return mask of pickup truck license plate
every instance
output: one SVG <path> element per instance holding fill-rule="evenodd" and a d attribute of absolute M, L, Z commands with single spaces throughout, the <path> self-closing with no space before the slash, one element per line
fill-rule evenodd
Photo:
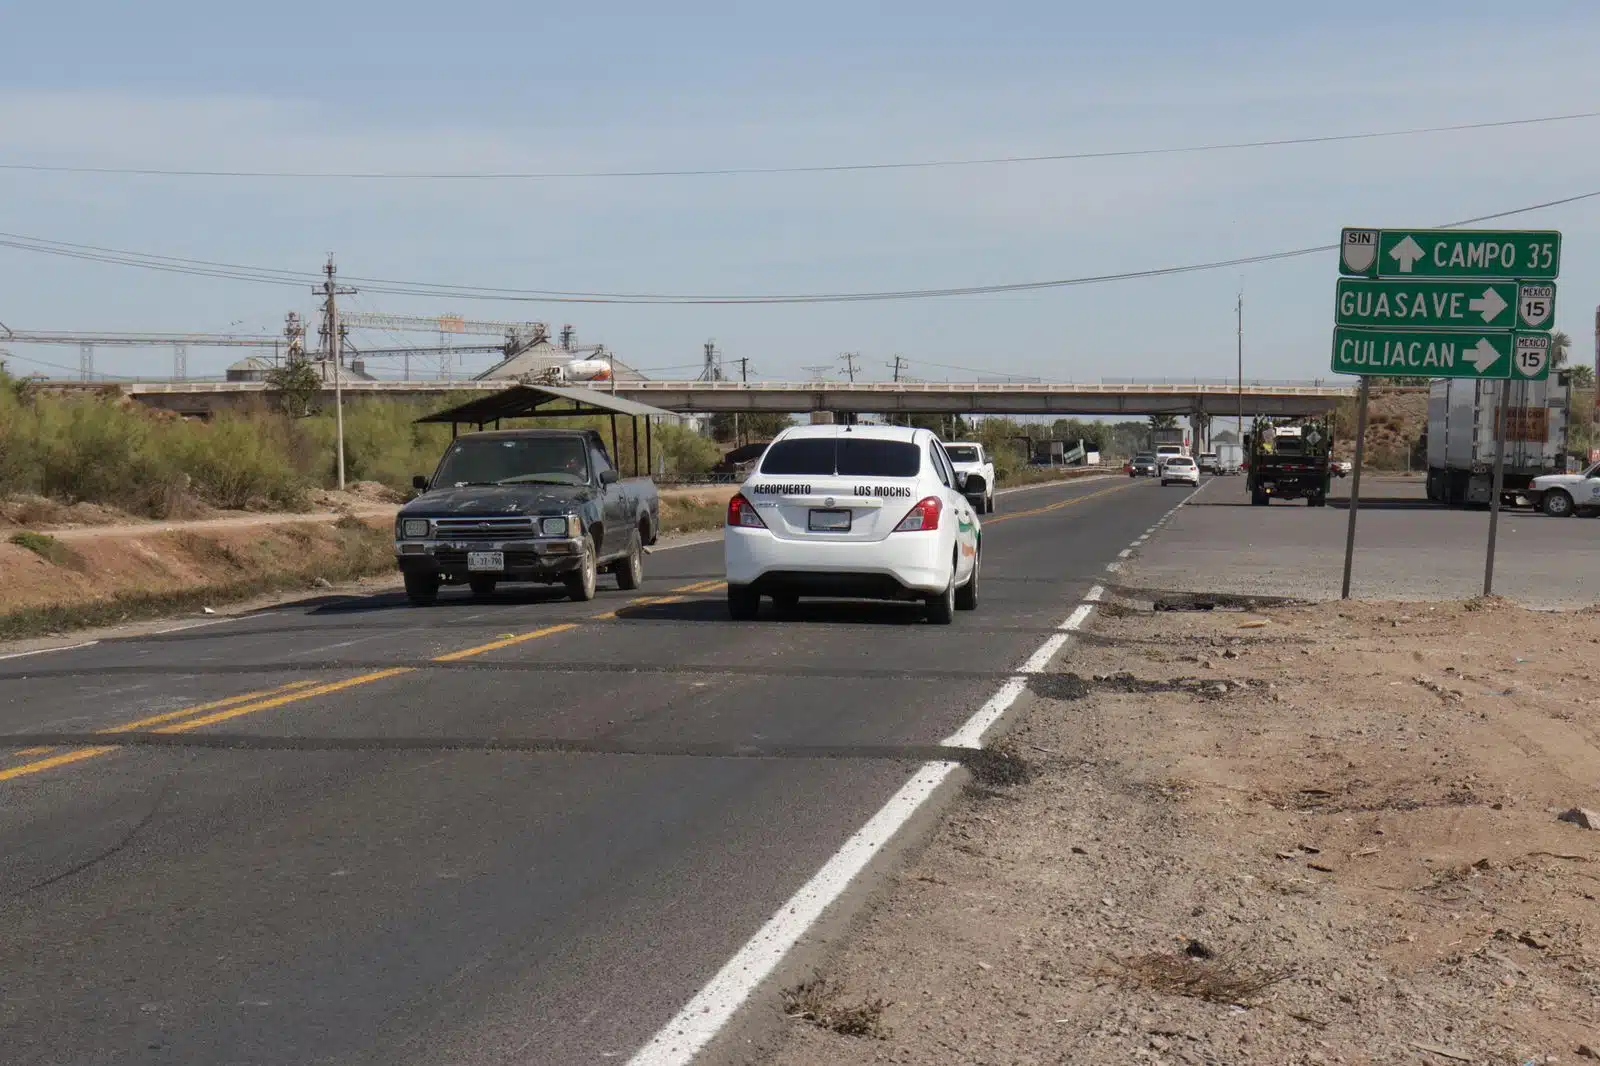
<path fill-rule="evenodd" d="M 848 510 L 830 510 L 812 509 L 809 513 L 809 527 L 811 531 L 845 532 L 850 531 L 852 512 Z"/>
<path fill-rule="evenodd" d="M 484 552 L 469 552 L 467 556 L 467 567 L 469 571 L 491 571 L 498 572 L 504 570 L 504 553 L 499 551 L 488 551 Z"/>

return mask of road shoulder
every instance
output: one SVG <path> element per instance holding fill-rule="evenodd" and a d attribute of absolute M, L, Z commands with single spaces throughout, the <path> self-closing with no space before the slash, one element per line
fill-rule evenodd
<path fill-rule="evenodd" d="M 970 784 L 922 851 L 885 888 L 807 995 L 789 999 L 791 1016 L 765 1061 L 790 1066 L 852 1061 L 1386 1062 L 1444 1053 L 1442 1061 L 1543 1062 L 1600 1046 L 1588 985 L 1600 959 L 1595 874 L 1600 834 L 1557 819 L 1571 806 L 1600 807 L 1600 740 L 1586 721 L 1587 687 L 1566 660 L 1600 643 L 1600 617 L 1574 615 L 1552 647 L 1547 616 L 1502 603 L 1301 605 L 1242 611 L 1153 611 L 1148 602 L 1108 605 L 1065 663 L 1031 681 L 1032 699 L 1008 742 L 1038 775 L 1025 785 Z"/>

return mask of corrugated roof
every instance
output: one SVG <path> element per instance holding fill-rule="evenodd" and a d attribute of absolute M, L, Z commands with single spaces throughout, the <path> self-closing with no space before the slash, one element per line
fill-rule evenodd
<path fill-rule="evenodd" d="M 464 404 L 420 418 L 417 423 L 485 424 L 502 419 L 539 416 L 552 417 L 605 413 L 642 417 L 668 417 L 675 421 L 681 418 L 678 414 L 611 394 L 597 389 L 548 385 L 517 385 L 502 391 L 477 398 Z M 539 409 L 557 400 L 568 400 L 590 409 L 586 411 L 544 411 Z"/>

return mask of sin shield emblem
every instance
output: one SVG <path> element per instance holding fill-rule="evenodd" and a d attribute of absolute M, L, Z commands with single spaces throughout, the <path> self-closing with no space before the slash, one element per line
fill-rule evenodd
<path fill-rule="evenodd" d="M 1344 271 L 1353 274 L 1367 274 L 1372 268 L 1377 256 L 1378 235 L 1376 230 L 1345 229 L 1342 236 L 1342 258 Z"/>

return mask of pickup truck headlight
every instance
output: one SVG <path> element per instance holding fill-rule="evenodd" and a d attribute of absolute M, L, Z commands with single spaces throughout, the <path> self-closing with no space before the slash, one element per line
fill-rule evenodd
<path fill-rule="evenodd" d="M 540 526 L 541 535 L 549 537 L 575 537 L 579 535 L 580 525 L 578 517 L 570 516 L 548 517 L 541 519 Z"/>
<path fill-rule="evenodd" d="M 409 539 L 420 539 L 428 537 L 430 530 L 430 520 L 409 518 L 401 520 L 401 531 L 404 538 Z"/>

